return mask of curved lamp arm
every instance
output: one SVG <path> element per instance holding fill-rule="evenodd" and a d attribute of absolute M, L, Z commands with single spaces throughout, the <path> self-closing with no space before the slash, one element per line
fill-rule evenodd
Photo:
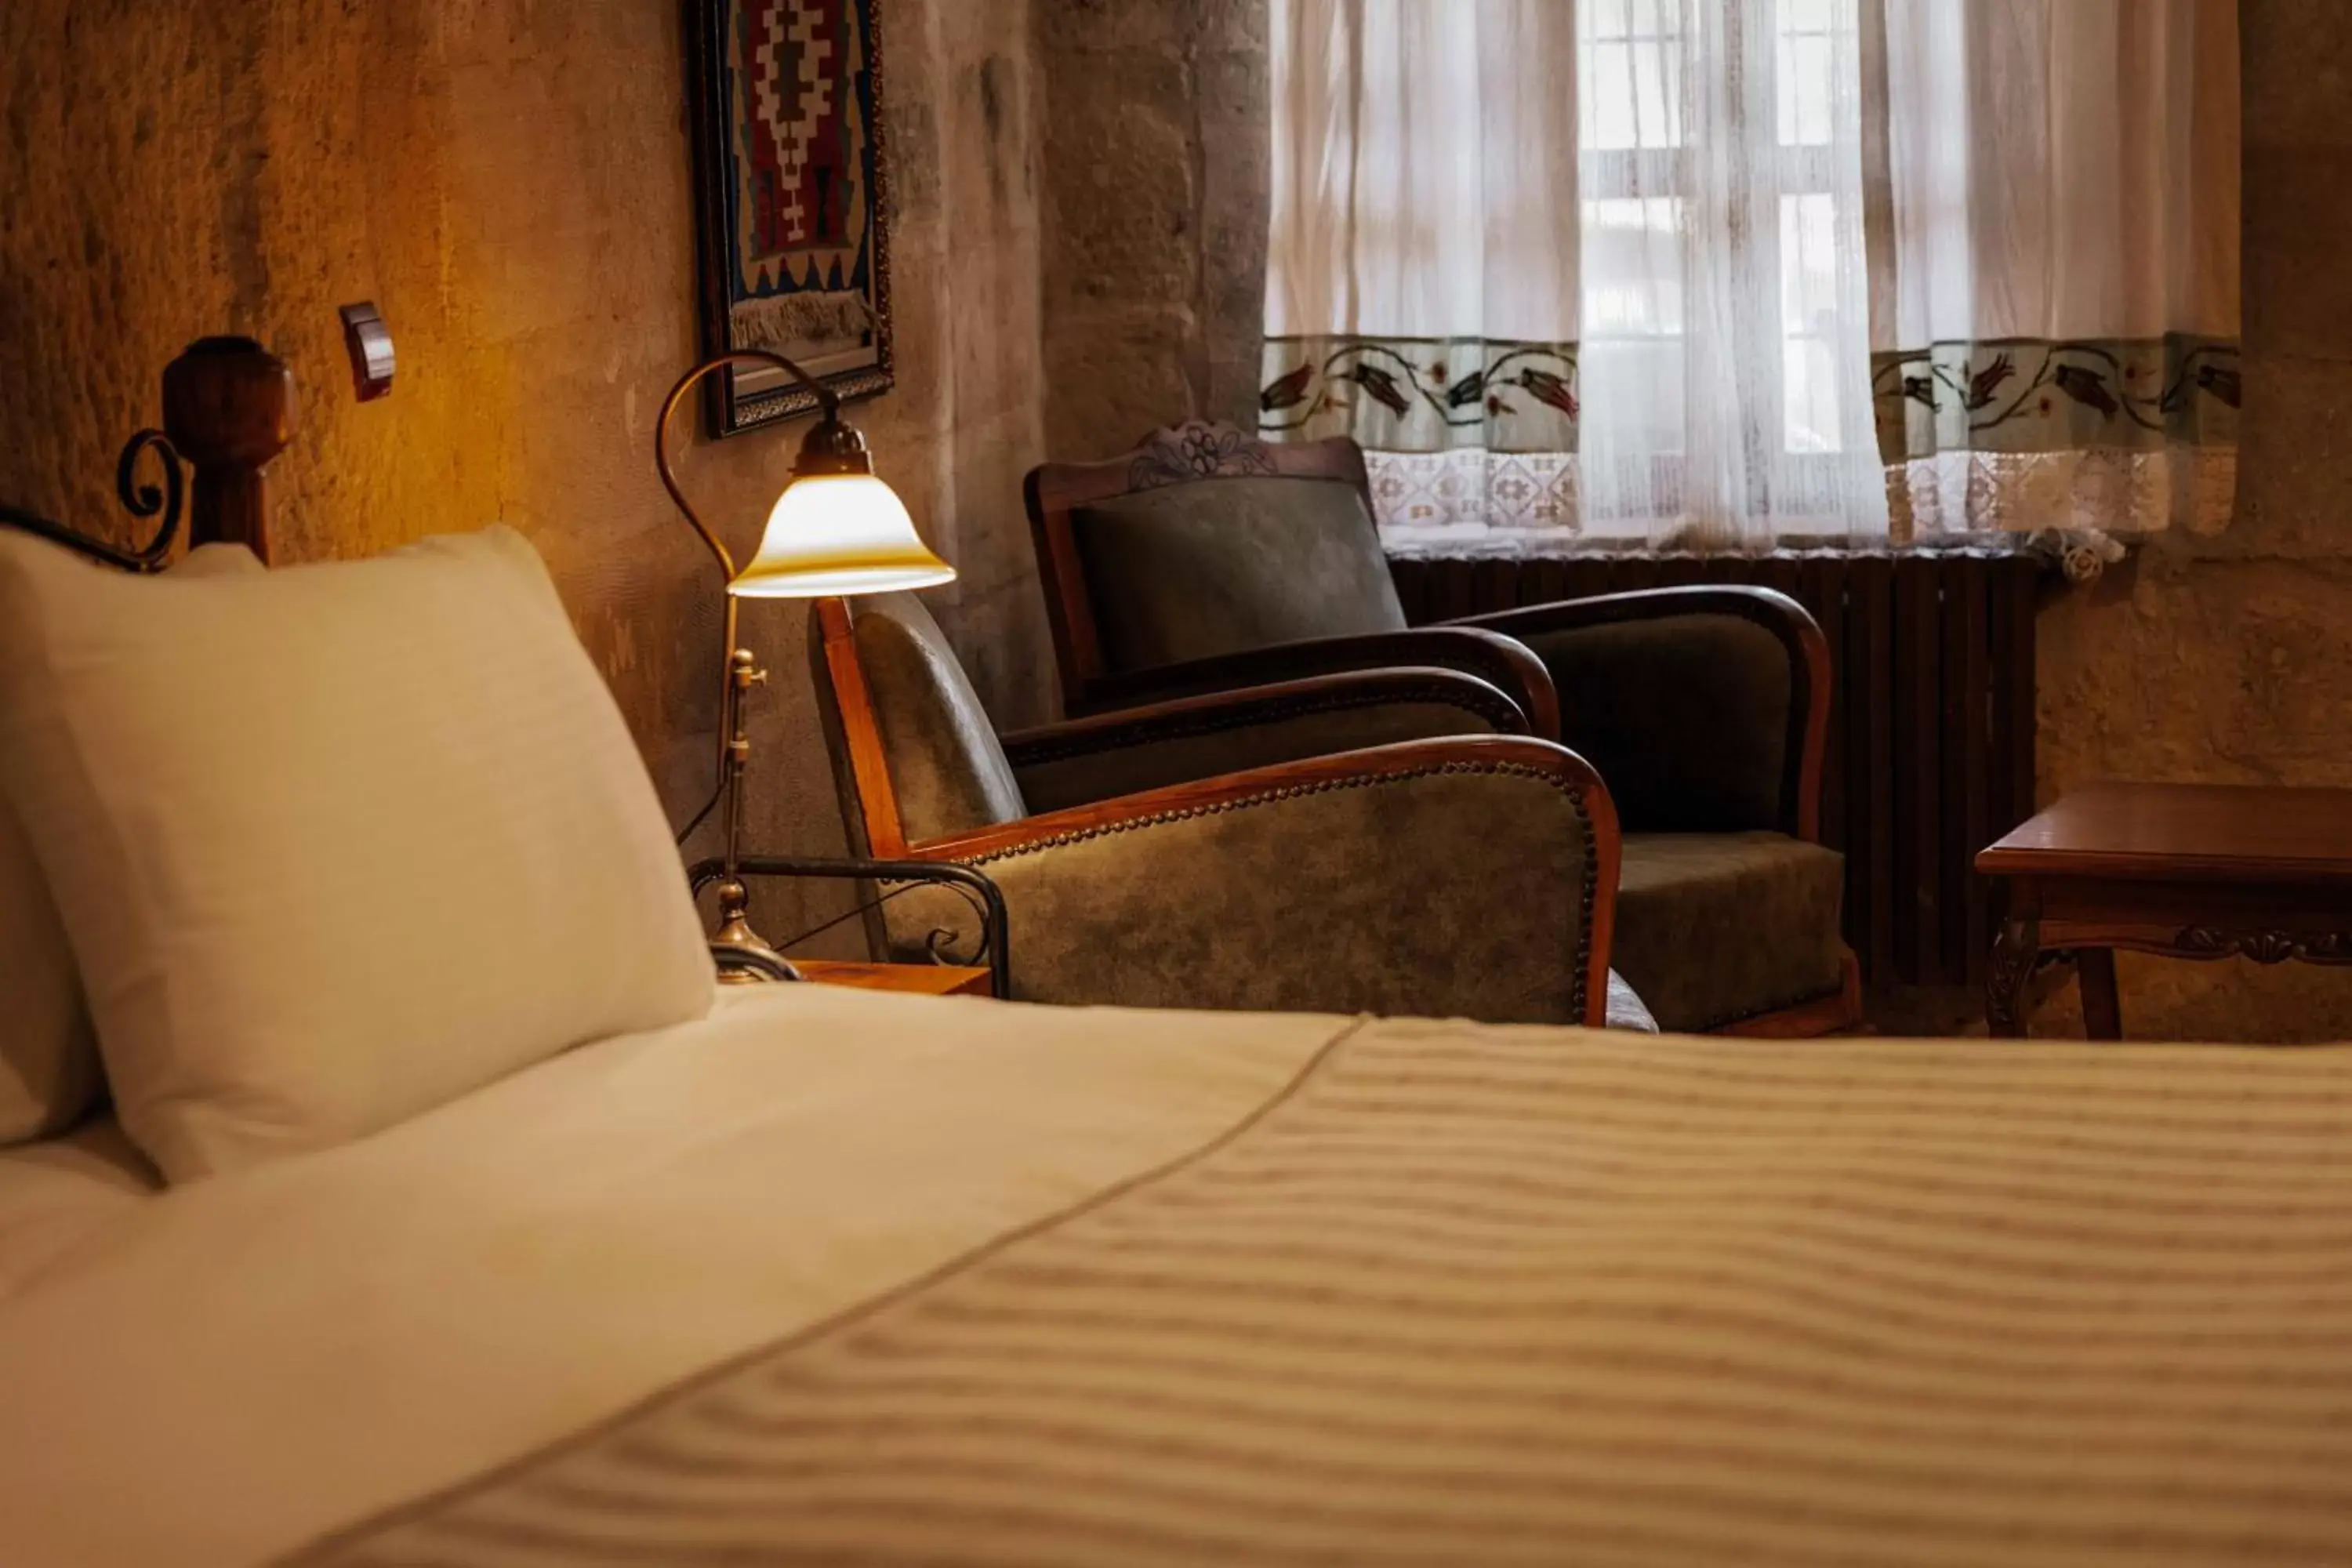
<path fill-rule="evenodd" d="M 731 350 L 709 358 L 685 374 L 667 395 L 656 426 L 656 455 L 657 472 L 670 498 L 712 553 L 729 583 L 739 574 L 730 552 L 698 513 L 676 479 L 669 454 L 668 433 L 677 407 L 698 384 L 719 371 L 746 365 L 759 365 L 777 370 L 796 379 L 817 397 L 820 416 L 819 429 L 840 428 L 838 395 L 793 361 L 767 350 Z M 731 626 L 728 640 L 731 653 L 733 639 Z"/>

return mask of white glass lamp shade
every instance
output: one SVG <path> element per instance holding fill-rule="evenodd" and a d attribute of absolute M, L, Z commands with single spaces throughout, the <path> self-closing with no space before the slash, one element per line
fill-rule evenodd
<path fill-rule="evenodd" d="M 756 556 L 729 585 L 729 593 L 742 597 L 782 598 L 865 595 L 933 587 L 954 580 L 957 571 L 924 546 L 904 505 L 886 483 L 870 474 L 836 474 L 795 479 L 775 503 Z"/>

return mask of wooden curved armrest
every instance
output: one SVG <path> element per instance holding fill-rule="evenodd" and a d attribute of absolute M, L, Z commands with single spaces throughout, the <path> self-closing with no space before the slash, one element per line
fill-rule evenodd
<path fill-rule="evenodd" d="M 1129 708 L 1006 735 L 1000 740 L 1014 768 L 1159 742 L 1272 723 L 1309 714 L 1401 705 L 1437 705 L 1460 709 L 1504 734 L 1528 734 L 1530 722 L 1517 703 L 1489 681 L 1458 670 L 1431 667 L 1395 667 L 1335 673 Z"/>
<path fill-rule="evenodd" d="M 1584 759 L 1554 742 L 1517 735 L 1417 741 L 1328 755 L 1137 794 L 924 842 L 915 854 L 984 867 L 989 861 L 1222 812 L 1267 805 L 1327 791 L 1410 781 L 1430 775 L 1479 773 L 1534 779 L 1549 784 L 1572 802 L 1585 826 L 1591 848 L 1588 958 L 1583 969 L 1586 1023 L 1598 1027 L 1605 1021 L 1610 955 L 1622 847 L 1616 810 L 1602 779 Z"/>
<path fill-rule="evenodd" d="M 1692 615 L 1733 615 L 1769 627 L 1794 646 L 1811 638 L 1827 658 L 1827 638 L 1808 611 L 1792 597 L 1778 590 L 1755 584 L 1714 584 L 1625 591 L 1482 614 L 1441 623 L 1437 629 L 1486 629 L 1516 637 L 1600 626 Z"/>
<path fill-rule="evenodd" d="M 1292 642 L 1092 679 L 1077 696 L 1073 710 L 1094 713 L 1194 695 L 1339 673 L 1402 667 L 1451 668 L 1473 675 L 1498 689 L 1520 708 L 1534 736 L 1556 740 L 1559 734 L 1559 706 L 1553 682 L 1541 659 L 1512 637 L 1480 627 L 1446 626 Z"/>
<path fill-rule="evenodd" d="M 1797 761 L 1790 784 L 1795 794 L 1790 821 L 1796 837 L 1819 842 L 1822 784 L 1832 684 L 1831 652 L 1825 633 L 1801 603 L 1776 589 L 1747 584 L 1705 584 L 1624 592 L 1489 613 L 1444 624 L 1448 627 L 1491 630 L 1521 639 L 1616 625 L 1696 616 L 1731 616 L 1771 630 L 1789 655 L 1791 671 L 1790 755 Z"/>

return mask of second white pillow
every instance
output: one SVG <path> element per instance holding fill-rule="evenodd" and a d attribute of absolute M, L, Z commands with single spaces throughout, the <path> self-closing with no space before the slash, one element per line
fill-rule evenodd
<path fill-rule="evenodd" d="M 54 899 L 13 808 L 0 794 L 0 1148 L 50 1136 L 76 1123 L 99 1098 L 103 1078 L 80 980 Z M 181 580 L 266 570 L 244 546 L 213 543 L 190 552 L 172 572 Z"/>

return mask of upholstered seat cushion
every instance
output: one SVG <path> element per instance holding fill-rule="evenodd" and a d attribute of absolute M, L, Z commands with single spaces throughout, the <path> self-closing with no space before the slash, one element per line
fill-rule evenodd
<path fill-rule="evenodd" d="M 1640 997 L 1622 976 L 1613 970 L 1609 973 L 1605 1026 L 1613 1030 L 1655 1034 L 1660 1032 L 1659 1026 Z"/>
<path fill-rule="evenodd" d="M 1838 854 L 1776 833 L 1630 834 L 1625 837 L 1612 956 L 1615 968 L 1647 1004 L 1661 1027 L 1670 1032 L 1701 1031 L 1829 994 L 1843 983 L 1843 952 L 1840 933 L 1843 863 Z"/>

